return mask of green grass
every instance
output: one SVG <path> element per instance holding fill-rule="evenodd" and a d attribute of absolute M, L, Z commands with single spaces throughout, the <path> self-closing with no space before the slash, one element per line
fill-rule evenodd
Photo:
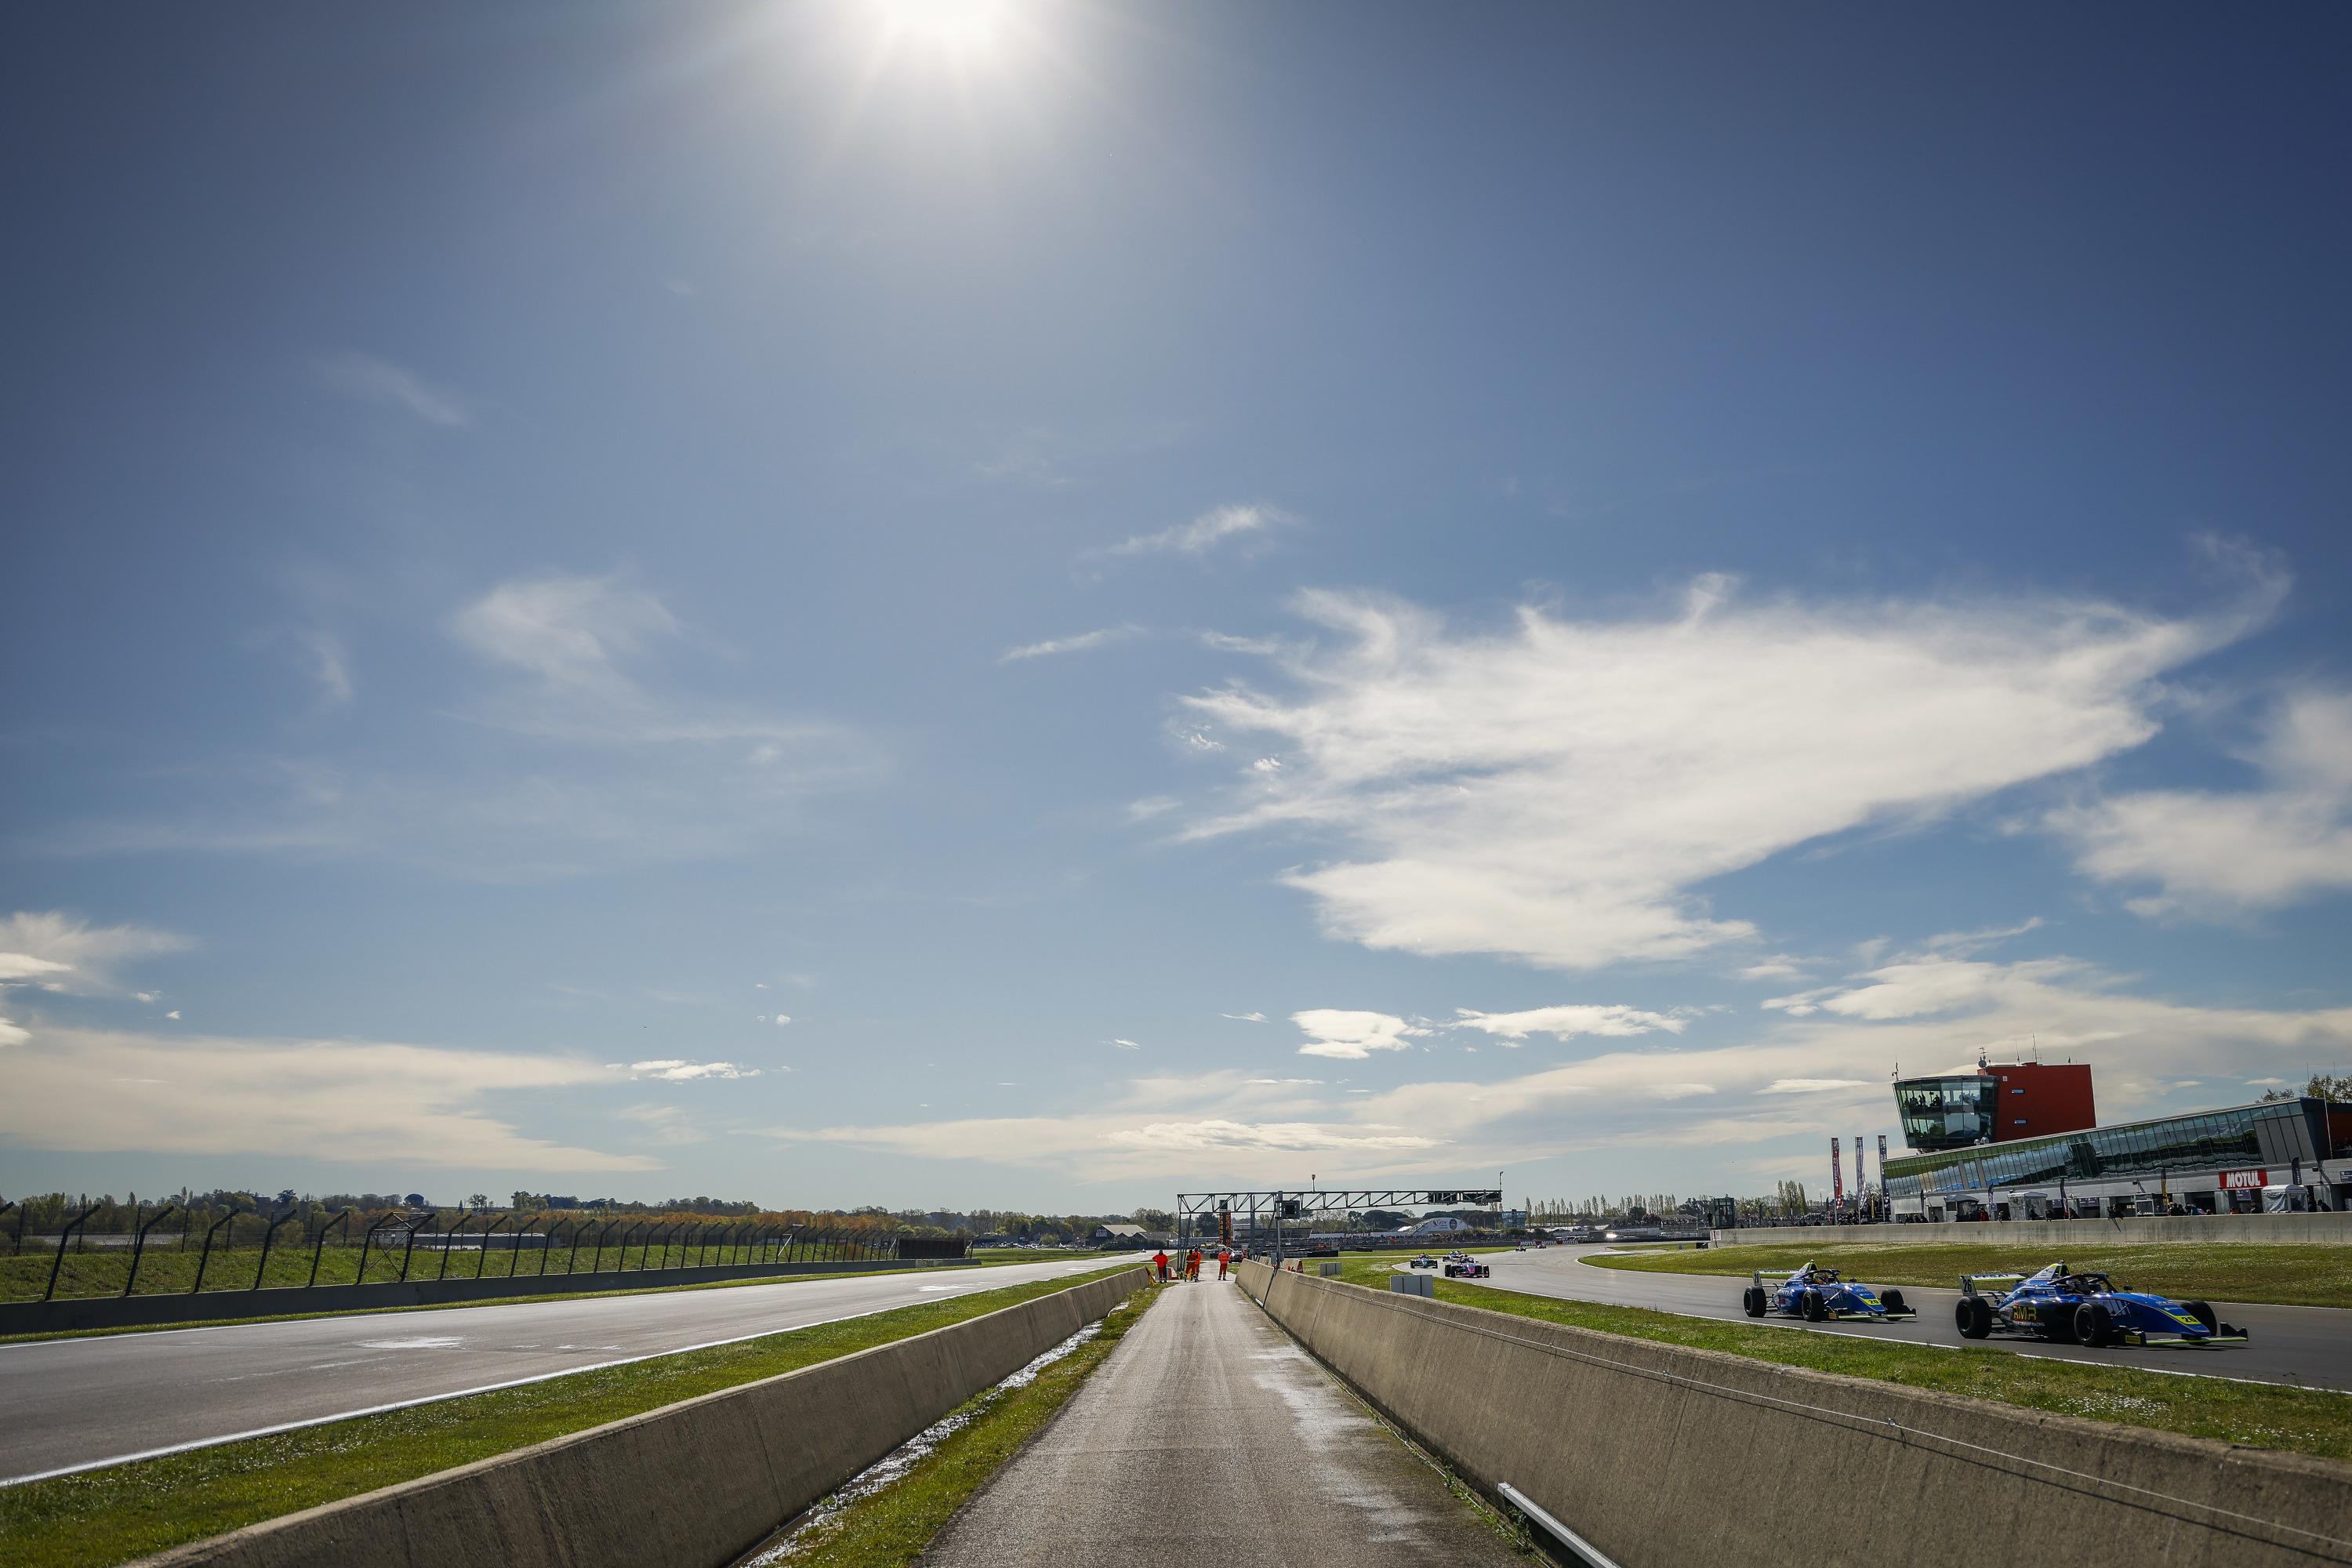
<path fill-rule="evenodd" d="M 0 1561 L 19 1568 L 68 1568 L 115 1563 L 464 1464 L 735 1385 L 775 1375 L 962 1321 L 1070 1287 L 1070 1280 L 1051 1279 L 863 1317 L 451 1400 L 0 1489 Z"/>
<path fill-rule="evenodd" d="M 811 1525 L 782 1561 L 799 1568 L 903 1568 L 917 1562 L 958 1510 L 1037 1435 L 1110 1353 L 1158 1297 L 1160 1286 L 1143 1288 L 1110 1313 L 1096 1337 L 1040 1373 L 1026 1387 L 971 1401 L 958 1413 L 971 1419 L 890 1486 L 854 1501 Z"/>
<path fill-rule="evenodd" d="M 2050 1412 L 2263 1448 L 2352 1460 L 2352 1394 L 2037 1358 L 1990 1349 L 1951 1350 L 1692 1319 L 1640 1309 L 1552 1299 L 1439 1279 L 1435 1298 L 1451 1303 L 1666 1343 L 1735 1353 L 1764 1361 Z M 1339 1279 L 1346 1283 L 1385 1289 L 1385 1265 L 1349 1264 Z"/>
<path fill-rule="evenodd" d="M 2352 1307 L 2352 1247 L 2179 1243 L 2134 1246 L 2103 1245 L 2100 1227 L 2085 1222 L 2080 1244 L 2029 1247 L 1971 1244 L 1825 1244 L 1820 1240 L 1715 1248 L 1701 1252 L 1648 1253 L 1595 1257 L 1594 1264 L 1632 1270 L 1707 1275 L 1745 1275 L 1757 1268 L 1793 1268 L 1811 1259 L 1874 1284 L 1956 1288 L 1962 1273 L 2032 1272 L 2061 1258 L 2078 1268 L 2107 1273 L 2124 1289 L 2141 1289 L 2178 1298 L 2340 1308 Z"/>

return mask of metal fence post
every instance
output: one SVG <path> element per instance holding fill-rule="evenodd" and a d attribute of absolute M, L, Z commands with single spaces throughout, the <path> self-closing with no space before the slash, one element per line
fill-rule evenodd
<path fill-rule="evenodd" d="M 413 1223 L 408 1229 L 398 1282 L 404 1283 L 409 1274 L 414 1251 L 420 1227 Z M 438 1224 L 438 1210 L 431 1210 L 428 1223 L 435 1226 Z"/>
<path fill-rule="evenodd" d="M 321 1227 L 314 1250 L 313 1264 L 304 1289 L 314 1288 L 327 1237 L 337 1228 L 345 1226 L 353 1210 L 347 1205 Z"/>
<path fill-rule="evenodd" d="M 567 1277 L 577 1272 L 576 1266 L 576 1255 L 583 1233 L 588 1222 L 584 1215 L 574 1222 L 574 1233 L 572 1245 L 567 1257 Z"/>
<path fill-rule="evenodd" d="M 191 1295 L 200 1293 L 207 1265 L 210 1252 L 213 1248 L 215 1236 L 225 1224 L 230 1226 L 230 1239 L 233 1247 L 234 1235 L 233 1223 L 239 1214 L 233 1204 L 225 1215 L 212 1224 L 205 1236 L 195 1280 L 190 1290 Z"/>
<path fill-rule="evenodd" d="M 446 1278 L 452 1241 L 476 1212 L 461 1205 L 457 1216 L 448 1231 L 442 1236 L 440 1251 L 441 1257 L 440 1267 L 436 1273 L 436 1282 Z"/>
<path fill-rule="evenodd" d="M 511 1214 L 503 1213 L 483 1232 L 481 1248 L 478 1257 L 477 1279 L 482 1279 L 489 1250 L 489 1237 L 512 1219 Z"/>
<path fill-rule="evenodd" d="M 60 1232 L 58 1250 L 47 1287 L 41 1299 L 45 1301 L 52 1299 L 68 1241 L 79 1228 L 100 1205 L 90 1205 L 64 1226 Z"/>
<path fill-rule="evenodd" d="M 128 1276 L 122 1294 L 126 1298 L 132 1293 L 140 1266 L 147 1236 L 153 1227 L 178 1209 L 177 1204 L 167 1204 L 153 1219 L 138 1228 Z"/>
<path fill-rule="evenodd" d="M 559 1218 L 549 1228 L 541 1251 L 541 1259 L 536 1277 L 543 1278 L 546 1272 L 549 1257 L 557 1237 L 566 1220 Z"/>
<path fill-rule="evenodd" d="M 298 1216 L 299 1211 L 298 1206 L 289 1205 L 287 1211 L 269 1224 L 266 1230 L 264 1244 L 252 1289 L 258 1291 L 264 1281 L 267 1264 L 276 1230 Z"/>

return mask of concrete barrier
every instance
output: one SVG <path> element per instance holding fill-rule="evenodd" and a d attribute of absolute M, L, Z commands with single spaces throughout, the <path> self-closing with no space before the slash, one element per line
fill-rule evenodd
<path fill-rule="evenodd" d="M 2080 1219 L 2064 1221 L 2030 1220 L 1847 1226 L 1722 1228 L 1710 1232 L 1715 1245 L 1806 1245 L 1969 1243 L 1977 1245 L 2074 1246 L 2186 1242 L 2352 1246 L 2352 1213 L 2314 1213 Z"/>
<path fill-rule="evenodd" d="M 2167 1568 L 2263 1568 L 2352 1562 L 2352 1465 L 2147 1432 L 1390 1294 L 1245 1265 L 1244 1285 L 1297 1341 L 1396 1423 L 1489 1495 L 1509 1483 L 1626 1568 L 1794 1559 L 1832 1568 L 1947 1568 L 1955 1560 L 2167 1564 Z"/>
<path fill-rule="evenodd" d="M 886 1260 L 820 1260 L 785 1263 L 712 1266 L 542 1277 L 525 1274 L 510 1279 L 470 1279 L 145 1296 L 63 1299 L 42 1302 L 0 1302 L 0 1336 L 312 1313 L 330 1313 L 534 1296 L 614 1291 L 722 1281 L 919 1268 L 974 1267 L 969 1262 L 932 1261 L 897 1263 Z"/>
<path fill-rule="evenodd" d="M 719 1566 L 733 1562 L 835 1488 L 961 1404 L 1104 1313 L 1147 1279 L 1133 1268 L 957 1324 L 189 1545 L 142 1561 L 174 1568 L 288 1568 L 330 1563 L 347 1568 L 632 1568 L 644 1563 Z"/>

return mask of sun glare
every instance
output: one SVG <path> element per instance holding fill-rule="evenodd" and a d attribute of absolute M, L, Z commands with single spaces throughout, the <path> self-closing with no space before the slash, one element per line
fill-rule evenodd
<path fill-rule="evenodd" d="M 876 0 L 893 35 L 907 41 L 963 53 L 987 48 L 994 40 L 1002 24 L 1004 6 L 1001 0 Z"/>

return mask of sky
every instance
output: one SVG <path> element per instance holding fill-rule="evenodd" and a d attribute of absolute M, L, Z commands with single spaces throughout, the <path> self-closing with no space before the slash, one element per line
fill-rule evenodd
<path fill-rule="evenodd" d="M 0 26 L 0 1190 L 418 1190 L 1115 1212 L 1216 1186 L 1501 1184 L 1518 1197 L 1827 1188 L 1827 1140 L 1895 1133 L 1889 1078 L 2025 1052 L 2092 1063 L 2104 1121 L 2231 1104 L 2352 1064 L 2352 396 L 2350 15 L 2327 5 L 2027 9 L 894 0 L 657 5 L 564 4 L 16 9 Z"/>

